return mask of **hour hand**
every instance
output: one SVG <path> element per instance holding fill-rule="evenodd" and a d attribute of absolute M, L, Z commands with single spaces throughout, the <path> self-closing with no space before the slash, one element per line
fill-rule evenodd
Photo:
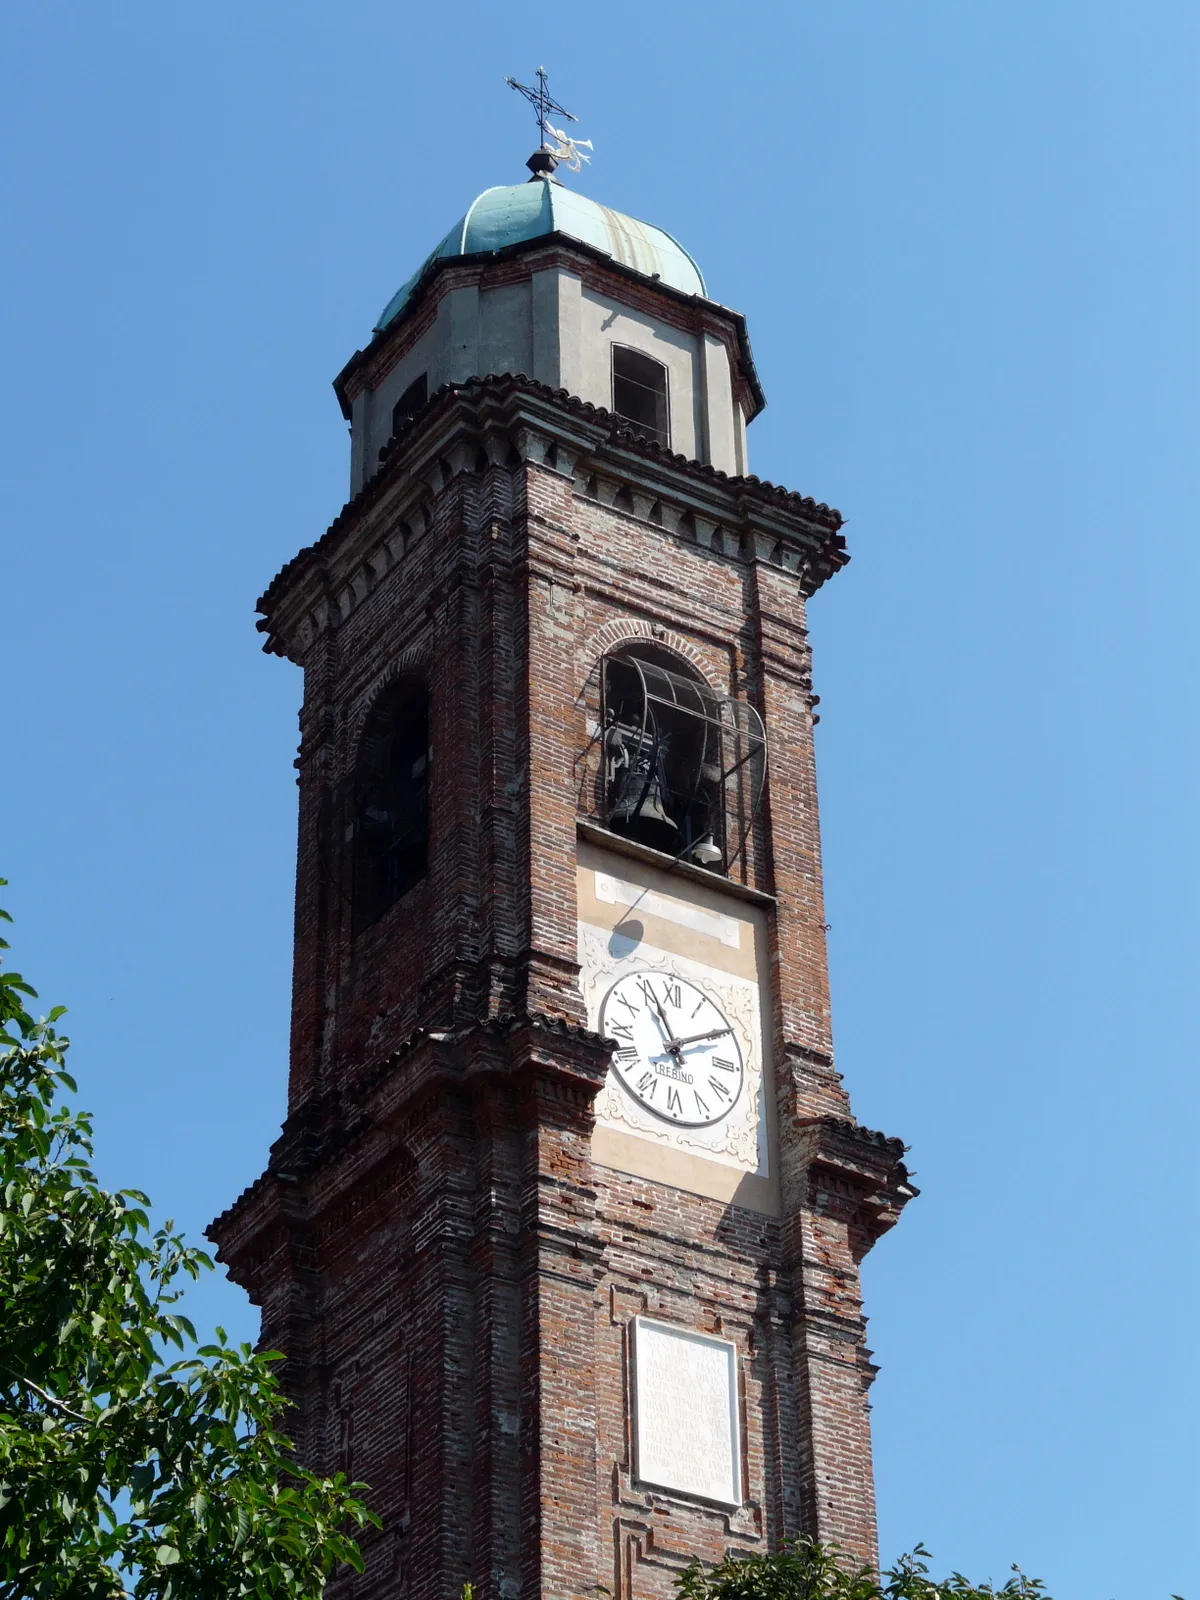
<path fill-rule="evenodd" d="M 726 1026 L 683 1038 L 672 1038 L 667 1040 L 667 1049 L 676 1050 L 688 1045 L 720 1037 L 731 1032 L 730 1027 Z"/>
<path fill-rule="evenodd" d="M 670 1037 L 670 1024 L 661 1004 L 651 985 L 646 984 L 643 989 L 652 1002 L 658 1015 L 664 1033 L 665 1047 L 672 1052 L 677 1049 L 677 1042 Z"/>

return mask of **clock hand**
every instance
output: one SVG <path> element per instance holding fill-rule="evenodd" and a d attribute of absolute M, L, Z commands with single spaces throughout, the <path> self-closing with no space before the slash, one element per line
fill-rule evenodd
<path fill-rule="evenodd" d="M 660 1002 L 648 980 L 643 986 L 643 992 L 647 994 L 653 1003 L 661 1023 L 664 1034 L 665 1046 L 678 1059 L 678 1043 L 671 1038 L 670 1025 Z"/>
<path fill-rule="evenodd" d="M 732 1032 L 728 1026 L 695 1035 L 682 1038 L 672 1038 L 667 1040 L 667 1049 L 678 1049 L 684 1046 L 720 1037 Z"/>

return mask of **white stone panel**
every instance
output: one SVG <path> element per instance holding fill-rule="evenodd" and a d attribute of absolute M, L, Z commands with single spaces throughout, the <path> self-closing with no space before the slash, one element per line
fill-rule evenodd
<path fill-rule="evenodd" d="M 742 1505 L 741 1443 L 736 1346 L 728 1341 L 639 1316 L 633 1322 L 634 1362 L 634 1432 L 636 1477 L 645 1484 L 730 1506 Z"/>

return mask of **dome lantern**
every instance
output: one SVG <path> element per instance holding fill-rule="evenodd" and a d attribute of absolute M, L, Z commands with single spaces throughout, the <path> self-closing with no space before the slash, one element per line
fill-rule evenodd
<path fill-rule="evenodd" d="M 608 410 L 661 446 L 734 476 L 747 472 L 745 428 L 764 404 L 742 316 L 712 300 L 697 261 L 667 230 L 612 209 L 560 183 L 553 172 L 563 160 L 577 171 L 589 142 L 573 140 L 545 120 L 548 109 L 575 120 L 547 96 L 539 68 L 539 92 L 514 84 L 538 107 L 543 144 L 530 160 L 531 179 L 484 190 L 384 307 L 367 348 L 356 353 L 334 384 L 351 429 L 353 493 L 375 474 L 381 448 L 414 413 L 414 398 L 475 376 L 522 374 Z"/>

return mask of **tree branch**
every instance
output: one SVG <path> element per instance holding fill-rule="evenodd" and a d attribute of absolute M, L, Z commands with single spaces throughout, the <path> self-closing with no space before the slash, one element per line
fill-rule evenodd
<path fill-rule="evenodd" d="M 79 1413 L 26 1377 L 18 1375 L 18 1381 L 38 1396 L 46 1403 L 54 1407 L 69 1416 L 85 1424 L 93 1422 L 95 1419 Z"/>

